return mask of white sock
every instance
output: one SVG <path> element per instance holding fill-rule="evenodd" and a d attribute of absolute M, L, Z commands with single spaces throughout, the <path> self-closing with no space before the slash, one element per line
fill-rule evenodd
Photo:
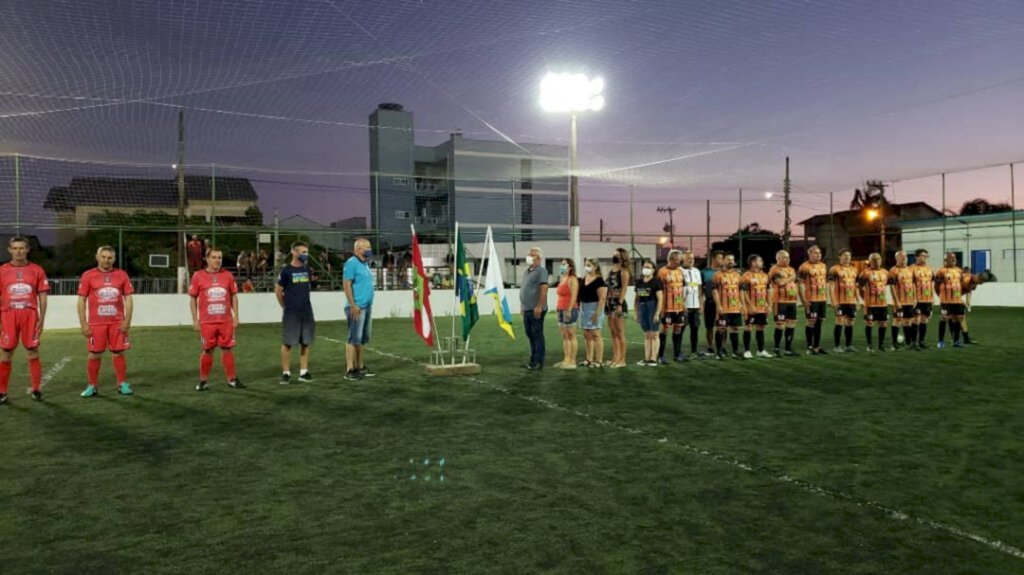
<path fill-rule="evenodd" d="M 300 376 L 303 376 L 308 374 L 308 369 L 301 369 L 300 372 Z"/>
<path fill-rule="evenodd" d="M 285 376 L 291 376 L 290 371 L 284 371 L 282 375 Z"/>

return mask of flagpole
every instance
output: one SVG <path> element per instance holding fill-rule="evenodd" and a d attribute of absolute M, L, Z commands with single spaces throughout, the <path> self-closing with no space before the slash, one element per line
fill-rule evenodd
<path fill-rule="evenodd" d="M 491 226 L 488 226 L 484 246 L 484 256 L 486 258 L 486 265 L 491 265 L 488 248 L 493 243 Z M 472 333 L 470 333 L 467 337 L 463 347 L 463 363 L 466 363 L 470 341 Z M 482 280 L 484 266 L 482 261 L 478 271 L 478 278 L 477 283 L 473 291 L 475 296 Z"/>
<path fill-rule="evenodd" d="M 436 320 L 433 313 L 431 313 L 430 318 L 434 336 L 437 336 L 437 329 Z M 440 351 L 439 337 L 432 337 L 433 342 L 432 349 L 435 348 Z M 409 225 L 414 238 L 416 238 L 416 234 L 413 223 Z M 420 250 L 420 263 L 422 266 L 422 250 Z M 424 277 L 422 280 L 429 282 L 429 278 Z M 418 276 L 420 270 L 416 268 L 415 272 Z M 429 306 L 429 293 L 426 298 Z M 424 268 L 424 276 L 426 271 Z M 442 356 L 444 354 L 438 354 Z M 418 238 L 417 243 L 418 245 Z"/>
<path fill-rule="evenodd" d="M 458 288 L 458 260 L 459 224 L 456 219 L 455 225 L 455 229 L 453 251 L 453 273 L 452 278 L 453 294 L 452 323 L 452 332 L 451 336 L 454 340 L 456 333 L 456 314 L 459 309 Z M 455 364 L 455 350 L 452 345 L 451 351 L 451 363 Z"/>

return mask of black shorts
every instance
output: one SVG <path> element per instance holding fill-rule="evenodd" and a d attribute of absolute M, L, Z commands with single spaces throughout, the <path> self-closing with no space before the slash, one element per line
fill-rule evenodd
<path fill-rule="evenodd" d="M 312 313 L 306 314 L 287 312 L 283 314 L 282 325 L 282 343 L 287 346 L 292 347 L 297 345 L 308 346 L 312 344 L 315 337 L 315 322 Z"/>
<path fill-rule="evenodd" d="M 727 314 L 721 314 L 717 321 L 718 328 L 739 327 L 742 325 L 742 314 L 738 313 L 725 313 Z"/>
<path fill-rule="evenodd" d="M 775 317 L 775 322 L 795 321 L 797 318 L 797 307 L 795 303 L 778 303 L 778 312 Z"/>
<path fill-rule="evenodd" d="M 932 303 L 924 302 L 918 302 L 915 307 L 916 315 L 928 319 L 932 314 Z"/>
<path fill-rule="evenodd" d="M 712 300 L 705 300 L 704 317 L 704 326 L 706 330 L 710 330 L 714 328 L 716 324 L 716 303 Z"/>
<path fill-rule="evenodd" d="M 837 308 L 835 313 L 837 318 L 843 317 L 846 318 L 854 318 L 856 313 L 856 305 L 852 304 L 840 304 Z"/>
<path fill-rule="evenodd" d="M 701 313 L 699 308 L 691 308 L 686 310 L 686 324 L 692 326 L 692 330 L 697 330 L 701 322 Z"/>
<path fill-rule="evenodd" d="M 755 314 L 749 314 L 746 322 L 748 326 L 766 326 L 768 322 L 767 321 L 767 313 L 757 313 Z"/>
<path fill-rule="evenodd" d="M 894 307 L 894 319 L 913 319 L 915 316 L 915 307 L 912 305 L 902 305 L 904 306 Z"/>
<path fill-rule="evenodd" d="M 949 317 L 960 316 L 964 315 L 964 304 L 942 304 L 940 307 L 941 314 L 943 318 Z"/>
<path fill-rule="evenodd" d="M 628 305 L 625 301 L 620 304 L 618 301 L 606 300 L 605 313 L 610 317 L 623 317 L 628 315 Z"/>
<path fill-rule="evenodd" d="M 888 320 L 888 307 L 868 307 L 865 311 L 865 319 L 868 321 L 884 322 Z"/>
<path fill-rule="evenodd" d="M 827 309 L 826 302 L 822 301 L 817 302 L 808 302 L 805 307 L 805 315 L 807 319 L 812 319 L 825 320 L 827 316 Z"/>
<path fill-rule="evenodd" d="M 674 312 L 663 312 L 661 320 L 662 324 L 669 326 L 686 326 L 686 317 L 684 312 L 672 311 Z"/>

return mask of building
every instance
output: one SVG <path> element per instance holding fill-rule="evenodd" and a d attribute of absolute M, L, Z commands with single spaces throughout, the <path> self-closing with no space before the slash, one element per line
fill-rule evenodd
<path fill-rule="evenodd" d="M 839 249 L 850 248 L 855 259 L 866 259 L 869 253 L 881 251 L 881 240 L 882 222 L 878 219 L 869 219 L 865 210 L 857 209 L 817 215 L 798 223 L 804 227 L 806 240 L 821 247 L 828 261 L 834 261 Z M 941 217 L 943 213 L 924 202 L 912 202 L 901 204 L 888 204 L 884 217 L 886 245 L 885 263 L 892 262 L 891 254 L 900 248 L 900 230 L 908 222 Z"/>
<path fill-rule="evenodd" d="M 57 244 L 71 243 L 77 233 L 84 233 L 87 227 L 99 221 L 109 222 L 112 216 L 130 216 L 142 213 L 178 216 L 179 198 L 176 179 L 147 179 L 84 177 L 73 178 L 69 186 L 50 188 L 44 203 L 44 208 L 54 211 L 59 228 L 56 239 Z M 210 176 L 185 176 L 185 218 L 202 217 L 208 222 L 214 217 L 221 223 L 262 223 L 257 204 L 258 197 L 250 181 L 244 178 L 219 177 L 214 181 Z"/>
<path fill-rule="evenodd" d="M 330 224 L 330 228 L 338 229 L 360 231 L 367 231 L 367 220 L 365 216 L 355 216 L 335 221 Z"/>
<path fill-rule="evenodd" d="M 966 216 L 949 216 L 909 222 L 902 225 L 902 244 L 908 250 L 927 249 L 935 266 L 941 265 L 942 253 L 949 252 L 956 254 L 959 264 L 968 266 L 974 271 L 990 270 L 1000 282 L 1014 282 L 1024 279 L 1024 209 L 1019 211 Z M 1013 247 L 1016 239 L 1016 255 Z"/>
<path fill-rule="evenodd" d="M 521 241 L 567 239 L 569 210 L 568 150 L 563 146 L 471 139 L 456 132 L 437 146 L 417 146 L 414 141 L 413 114 L 397 104 L 382 104 L 369 117 L 371 224 L 385 246 L 408 244 L 410 224 L 415 224 L 418 235 L 428 239 L 447 239 L 456 220 L 469 241 L 481 241 L 488 225 L 492 226 L 497 241 L 510 240 L 513 234 Z"/>
<path fill-rule="evenodd" d="M 350 251 L 356 234 L 351 231 L 338 229 L 321 223 L 301 215 L 294 215 L 278 220 L 279 233 L 286 234 L 297 234 L 302 240 L 314 245 L 326 248 L 332 252 Z"/>

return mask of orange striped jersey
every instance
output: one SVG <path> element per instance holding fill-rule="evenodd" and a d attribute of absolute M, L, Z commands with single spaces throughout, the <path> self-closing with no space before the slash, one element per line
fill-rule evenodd
<path fill-rule="evenodd" d="M 658 270 L 657 275 L 662 284 L 664 291 L 664 310 L 667 312 L 673 312 L 686 311 L 684 299 L 684 275 L 682 266 L 672 270 L 668 266 L 664 266 Z"/>
<path fill-rule="evenodd" d="M 894 290 L 897 295 L 900 305 L 912 305 L 917 302 L 914 272 L 911 266 L 903 265 L 898 265 L 890 269 L 890 285 L 894 286 Z"/>
<path fill-rule="evenodd" d="M 911 266 L 913 273 L 917 302 L 924 303 L 933 303 L 934 298 L 933 283 L 934 278 L 932 269 L 926 265 L 918 264 Z"/>
<path fill-rule="evenodd" d="M 862 289 L 864 302 L 866 307 L 885 307 L 887 304 L 887 293 L 889 282 L 889 274 L 884 268 L 874 269 L 869 268 L 861 272 L 858 281 Z"/>
<path fill-rule="evenodd" d="M 769 271 L 768 275 L 772 284 L 773 296 L 773 301 L 779 303 L 797 303 L 798 297 L 796 279 L 796 274 L 793 268 L 789 266 L 782 266 L 775 264 Z"/>
<path fill-rule="evenodd" d="M 734 269 L 728 270 L 723 269 L 717 272 L 713 277 L 712 282 L 713 288 L 719 295 L 718 313 L 726 314 L 741 313 L 742 309 L 740 295 L 740 289 L 741 277 L 738 271 Z"/>
<path fill-rule="evenodd" d="M 950 267 L 941 267 L 935 274 L 934 280 L 941 304 L 958 304 L 962 303 L 961 297 L 963 292 L 962 268 L 955 266 Z"/>
<path fill-rule="evenodd" d="M 805 290 L 805 297 L 808 302 L 821 302 L 826 301 L 827 277 L 827 270 L 825 262 L 812 263 L 808 261 L 803 263 L 798 269 L 797 273 L 799 278 L 803 283 Z"/>
<path fill-rule="evenodd" d="M 852 265 L 844 265 L 836 264 L 829 270 L 827 278 L 828 282 L 834 284 L 833 300 L 832 304 L 855 304 L 858 302 L 857 291 L 857 269 Z"/>
<path fill-rule="evenodd" d="M 747 312 L 754 314 L 761 314 L 768 313 L 768 287 L 769 283 L 768 274 L 761 272 L 747 271 L 741 276 L 740 287 L 741 291 L 746 292 L 748 299 Z"/>

